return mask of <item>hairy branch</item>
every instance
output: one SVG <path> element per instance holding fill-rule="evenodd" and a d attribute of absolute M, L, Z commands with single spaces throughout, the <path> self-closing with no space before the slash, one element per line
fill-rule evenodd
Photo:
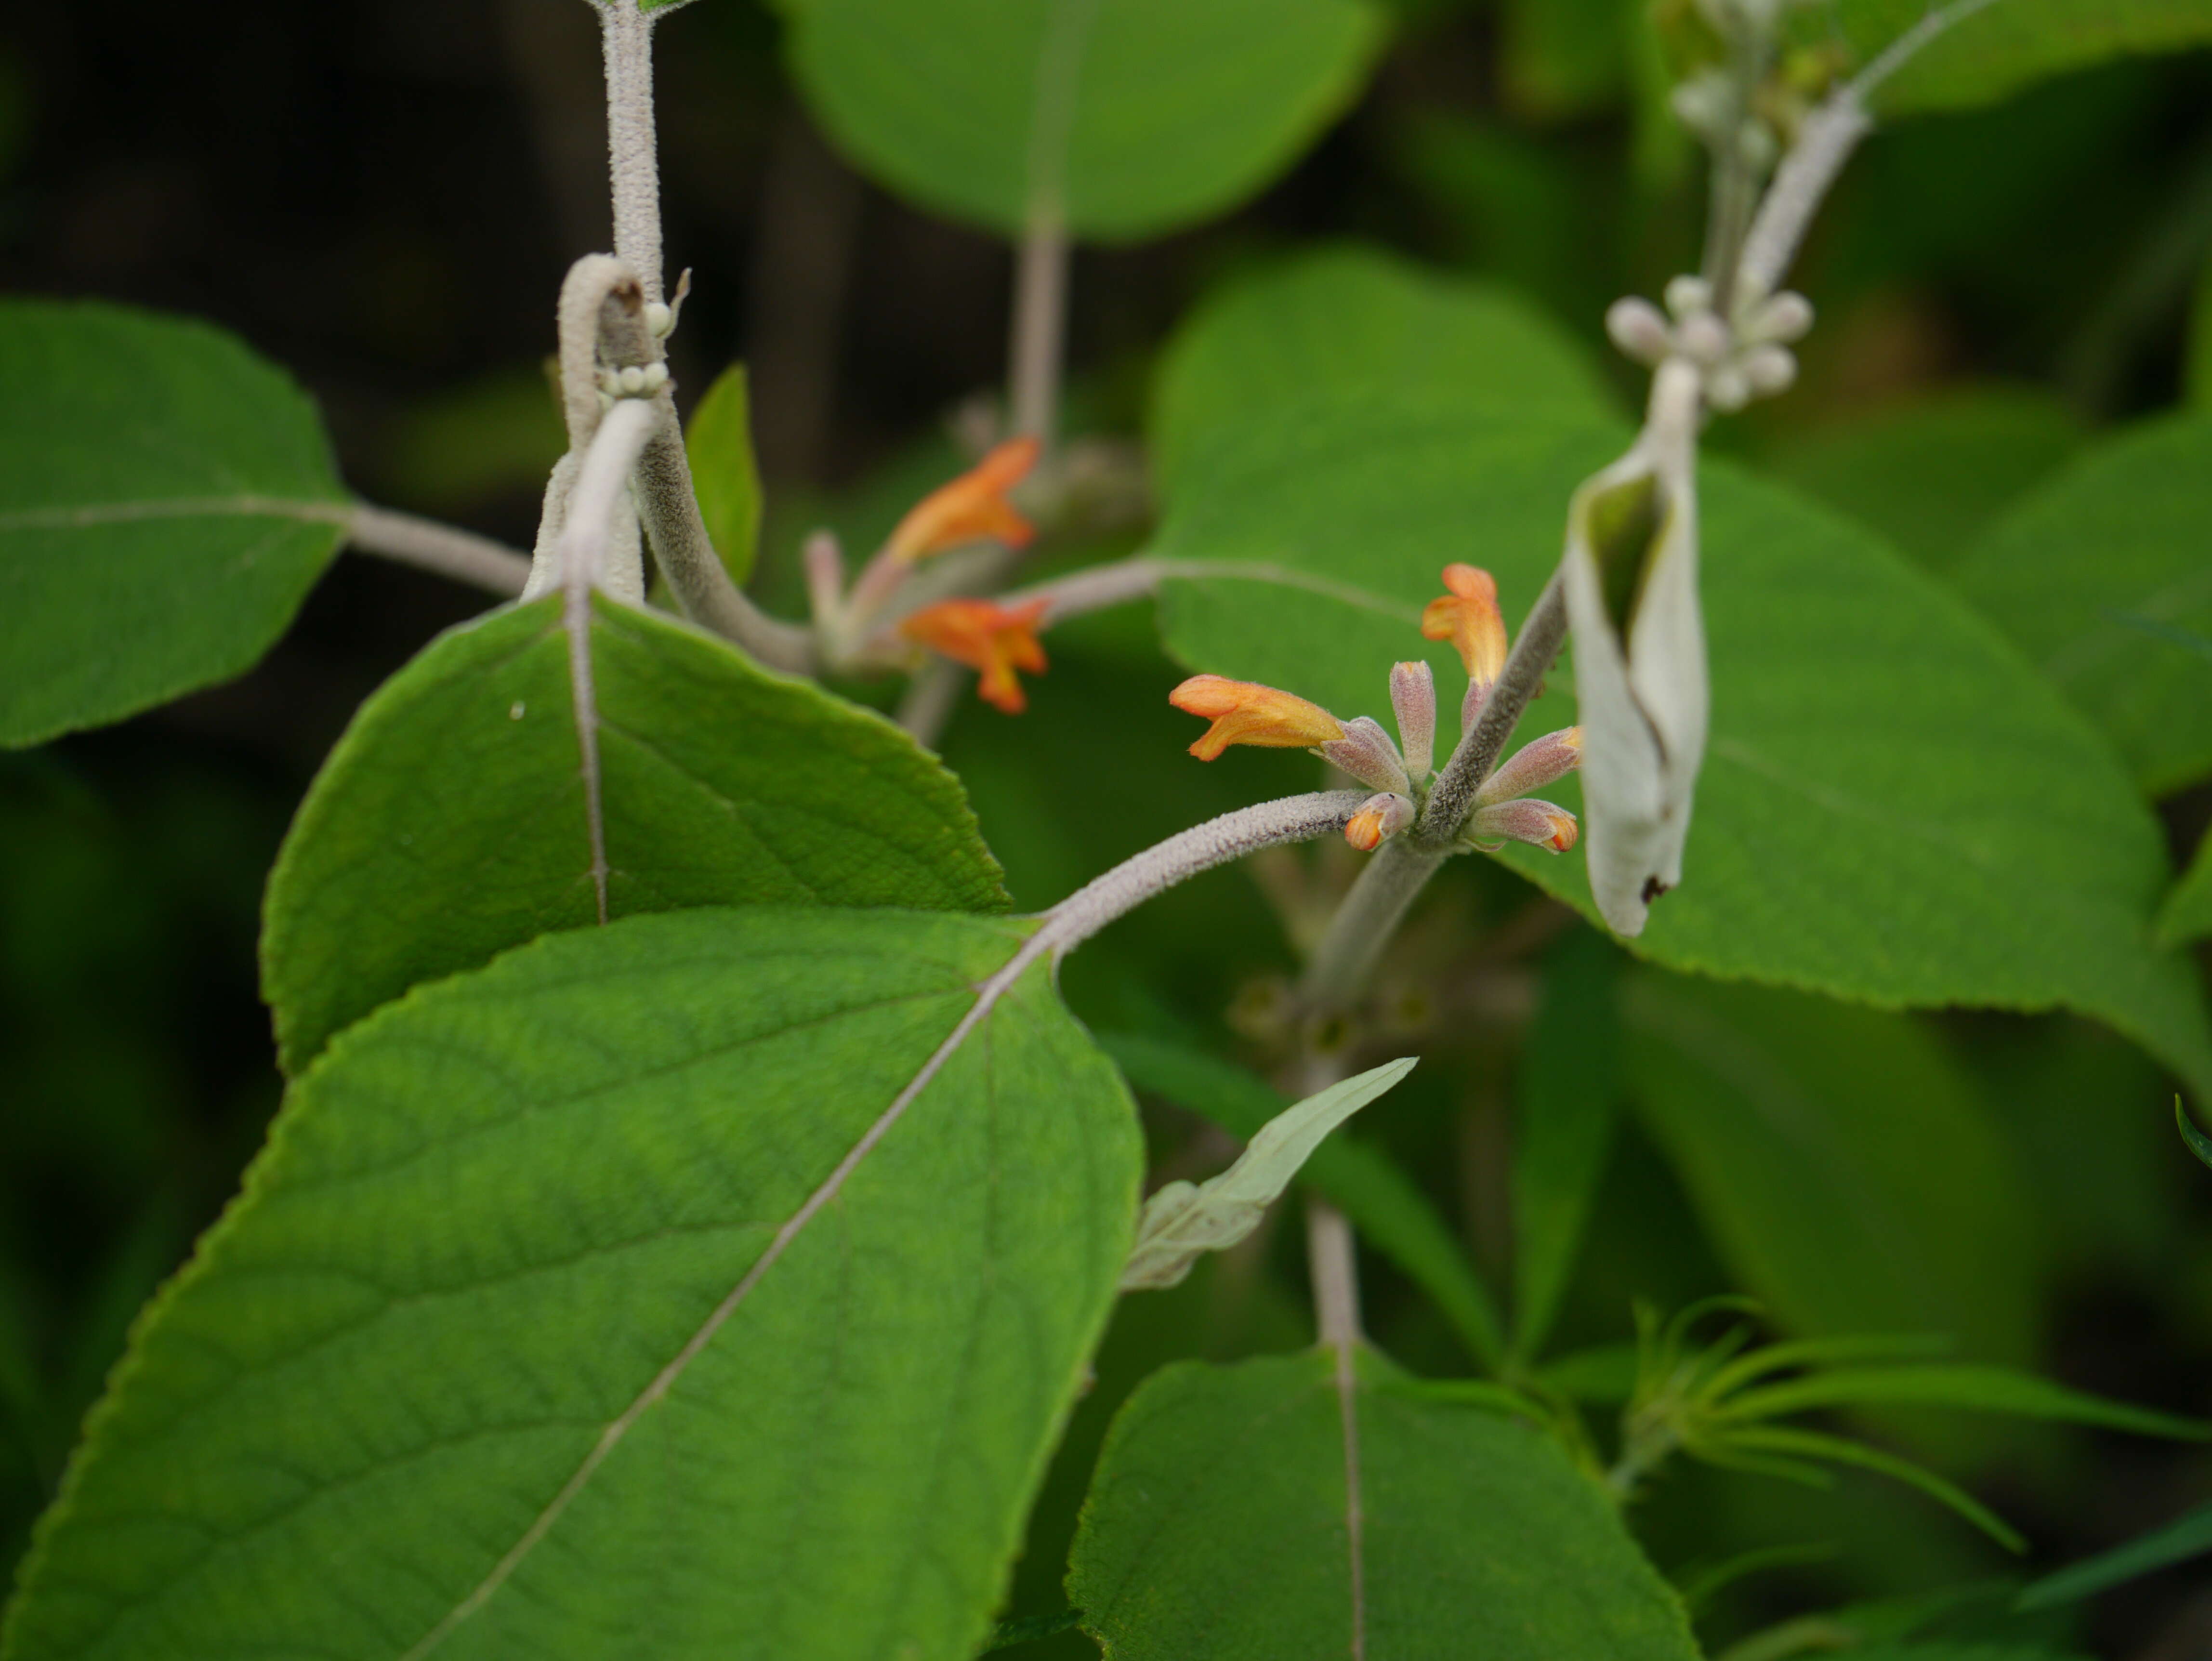
<path fill-rule="evenodd" d="M 1432 852 L 1445 853 L 1452 848 L 1474 805 L 1475 794 L 1492 771 L 1529 703 L 1536 694 L 1565 641 L 1567 622 L 1563 586 L 1555 574 L 1524 622 L 1506 664 L 1473 727 L 1464 734 L 1430 790 L 1422 814 L 1412 834 L 1420 844 Z"/>
<path fill-rule="evenodd" d="M 1080 889 L 1045 914 L 1045 924 L 1030 943 L 1059 957 L 1146 900 L 1201 873 L 1264 848 L 1311 840 L 1340 831 L 1367 797 L 1365 790 L 1340 790 L 1297 795 L 1247 806 L 1204 822 L 1138 854 Z"/>
<path fill-rule="evenodd" d="M 637 272 L 648 303 L 663 300 L 662 249 L 652 69 L 653 16 L 641 10 L 637 0 L 599 0 L 607 100 L 608 137 L 615 252 Z"/>
<path fill-rule="evenodd" d="M 521 594 L 531 572 L 531 558 L 493 539 L 424 518 L 365 503 L 354 503 L 343 522 L 349 544 L 358 550 L 434 572 L 509 599 Z"/>

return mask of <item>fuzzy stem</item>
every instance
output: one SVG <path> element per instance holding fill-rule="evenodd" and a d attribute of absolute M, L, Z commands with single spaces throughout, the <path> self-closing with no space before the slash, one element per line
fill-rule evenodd
<path fill-rule="evenodd" d="M 933 657 L 914 677 L 895 714 L 896 722 L 925 748 L 934 751 L 968 682 L 969 672 L 950 660 Z"/>
<path fill-rule="evenodd" d="M 1735 292 L 1741 303 L 1756 303 L 1778 289 L 1822 199 L 1872 123 L 1853 84 L 1838 90 L 1803 121 L 1796 142 L 1780 164 L 1746 236 L 1736 270 Z"/>
<path fill-rule="evenodd" d="M 1065 227 L 1056 211 L 1042 208 L 1035 213 L 1019 248 L 1010 344 L 1010 422 L 1012 434 L 1037 437 L 1048 460 L 1054 448 L 1064 346 L 1070 242 Z"/>
<path fill-rule="evenodd" d="M 1340 831 L 1367 797 L 1364 790 L 1338 790 L 1286 797 L 1235 810 L 1181 832 L 1127 860 L 1052 908 L 1032 944 L 1060 956 L 1140 904 L 1203 872 L 1264 848 L 1316 838 Z"/>
<path fill-rule="evenodd" d="M 462 529 L 409 514 L 358 502 L 352 506 L 344 521 L 349 543 L 357 550 L 438 573 L 508 599 L 520 594 L 531 572 L 530 557 L 496 541 Z"/>
<path fill-rule="evenodd" d="M 615 252 L 637 271 L 648 302 L 663 300 L 662 251 L 652 70 L 652 16 L 639 9 L 638 0 L 600 0 L 606 91 L 609 155 Z"/>
<path fill-rule="evenodd" d="M 768 666 L 793 673 L 811 672 L 816 661 L 811 634 L 805 629 L 775 619 L 758 610 L 734 585 L 713 545 L 696 499 L 685 446 L 672 399 L 665 390 L 651 401 L 659 418 L 638 462 L 635 484 L 639 506 L 656 561 L 687 614 L 696 622 L 738 645 Z"/>
<path fill-rule="evenodd" d="M 1443 862 L 1447 854 L 1415 847 L 1409 832 L 1387 839 L 1369 859 L 1336 910 L 1301 979 L 1300 1001 L 1310 1012 L 1324 1013 L 1340 1009 L 1355 998 L 1415 898 Z"/>
<path fill-rule="evenodd" d="M 1559 653 L 1566 636 L 1567 622 L 1563 585 L 1555 573 L 1526 619 L 1498 682 L 1489 694 L 1474 724 L 1464 734 L 1431 788 L 1413 834 L 1424 847 L 1439 854 L 1450 850 L 1474 806 L 1477 794 Z"/>

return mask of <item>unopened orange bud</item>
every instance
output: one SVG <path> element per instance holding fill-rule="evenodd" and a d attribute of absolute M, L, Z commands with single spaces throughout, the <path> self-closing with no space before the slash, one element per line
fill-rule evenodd
<path fill-rule="evenodd" d="M 1371 796 L 1346 824 L 1344 835 L 1351 846 L 1364 852 L 1372 852 L 1386 838 L 1407 828 L 1415 816 L 1411 799 L 1394 792 Z"/>
<path fill-rule="evenodd" d="M 1553 803 L 1521 798 L 1481 807 L 1470 818 L 1468 835 L 1477 847 L 1493 852 L 1510 838 L 1563 853 L 1577 845 L 1579 827 L 1573 815 Z"/>
<path fill-rule="evenodd" d="M 1034 538 L 1034 526 L 1011 505 L 1006 496 L 1029 473 L 1037 459 L 1041 446 L 1033 436 L 1004 441 L 990 451 L 975 466 L 924 497 L 900 520 L 885 545 L 891 559 L 906 564 L 973 541 L 996 540 L 1015 550 L 1024 546 Z"/>
<path fill-rule="evenodd" d="M 1460 562 L 1445 566 L 1441 575 L 1448 593 L 1428 603 L 1421 618 L 1421 632 L 1426 639 L 1452 642 L 1472 682 L 1485 687 L 1497 679 L 1507 658 L 1508 635 L 1498 600 L 1495 581 L 1487 572 Z"/>
<path fill-rule="evenodd" d="M 1203 673 L 1183 681 L 1169 696 L 1173 707 L 1213 721 L 1212 727 L 1188 748 L 1191 754 L 1207 762 L 1216 758 L 1231 745 L 1242 744 L 1262 747 L 1314 747 L 1345 737 L 1345 726 L 1322 707 L 1278 689 Z"/>
<path fill-rule="evenodd" d="M 979 672 L 978 695 L 1006 714 L 1020 714 L 1027 701 L 1015 671 L 1041 673 L 1048 668 L 1048 660 L 1036 633 L 1050 600 L 1042 598 L 1010 607 L 981 599 L 951 599 L 919 610 L 898 623 L 898 634 Z"/>

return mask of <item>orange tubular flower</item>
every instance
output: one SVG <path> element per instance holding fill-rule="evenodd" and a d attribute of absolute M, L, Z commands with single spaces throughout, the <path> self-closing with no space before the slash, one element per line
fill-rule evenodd
<path fill-rule="evenodd" d="M 1322 707 L 1279 690 L 1203 673 L 1187 679 L 1170 692 L 1169 701 L 1176 709 L 1213 721 L 1208 731 L 1189 747 L 1189 753 L 1204 761 L 1214 760 L 1231 744 L 1243 744 L 1255 746 L 1312 748 L 1345 737 L 1345 726 Z"/>
<path fill-rule="evenodd" d="M 1421 632 L 1427 639 L 1453 642 L 1473 683 L 1486 688 L 1501 672 L 1507 656 L 1508 635 L 1498 601 L 1495 581 L 1487 572 L 1460 562 L 1445 566 L 1442 575 L 1447 594 L 1428 602 L 1421 618 Z"/>
<path fill-rule="evenodd" d="M 1020 714 L 1027 701 L 1015 671 L 1041 673 L 1048 667 L 1046 655 L 1036 635 L 1049 601 L 1042 598 L 1011 608 L 981 599 L 950 599 L 919 610 L 898 623 L 898 634 L 979 672 L 978 696 L 1008 715 Z"/>
<path fill-rule="evenodd" d="M 1029 473 L 1038 458 L 1040 445 L 1035 437 L 1022 437 L 997 445 L 975 466 L 924 497 L 901 520 L 886 545 L 886 553 L 895 561 L 905 565 L 968 543 L 994 539 L 1014 550 L 1025 546 L 1034 538 L 1034 526 L 1011 506 L 1006 496 Z"/>

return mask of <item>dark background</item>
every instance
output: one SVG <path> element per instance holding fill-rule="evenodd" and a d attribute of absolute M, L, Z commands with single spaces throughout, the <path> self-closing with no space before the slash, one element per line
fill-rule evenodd
<path fill-rule="evenodd" d="M 368 496 L 528 545 L 559 424 L 544 377 L 556 290 L 569 259 L 608 241 L 595 17 L 580 0 L 251 0 L 216 9 L 122 0 L 100 6 L 15 4 L 0 20 L 0 289 L 125 301 L 213 318 L 294 372 L 325 409 L 347 478 Z M 242 682 L 0 765 L 0 1391 L 21 1435 L 0 1442 L 0 1565 L 11 1561 L 136 1307 L 230 1193 L 279 1092 L 252 959 L 259 887 L 294 804 L 357 702 L 437 630 L 481 609 L 482 598 L 374 560 L 343 557 L 282 647 Z M 1998 378 L 2039 386 L 2093 424 L 2157 409 L 2177 398 L 2192 284 L 2212 234 L 2212 68 L 2202 58 L 2118 65 L 2047 86 L 1995 111 L 1917 122 L 1873 141 L 1826 219 L 1802 278 L 1824 314 L 1801 388 L 1717 442 L 1779 455 L 1802 435 L 1942 386 Z M 757 441 L 772 489 L 770 557 L 818 506 L 932 445 L 948 410 L 1001 377 L 1011 261 L 995 240 L 919 216 L 848 172 L 806 123 L 780 68 L 780 24 L 754 0 L 702 0 L 661 28 L 660 110 L 669 268 L 696 271 L 675 356 L 679 382 L 698 389 L 734 356 L 750 361 Z M 1551 75 L 1483 4 L 1407 5 L 1401 36 L 1355 110 L 1261 200 L 1227 221 L 1146 246 L 1078 254 L 1070 332 L 1076 398 L 1092 425 L 1134 431 L 1152 355 L 1178 316 L 1224 273 L 1294 243 L 1356 235 L 1514 284 L 1595 344 L 1604 303 L 1692 263 L 1697 181 L 1682 159 L 1638 154 L 1619 65 Z M 2212 1362 L 2212 1277 L 2154 1260 L 2081 1275 L 2057 1323 L 2061 1375 L 2125 1396 L 2187 1408 Z M 2055 1548 L 2089 1550 L 2171 1512 L 2171 1456 L 2137 1445 L 2078 1477 L 2066 1506 L 2032 1493 L 2002 1496 Z M 2166 1574 L 2101 1615 L 2108 1652 L 2169 1661 L 2211 1652 L 2212 1609 L 2187 1573 Z M 2202 798 L 2167 805 L 2178 846 L 2203 824 Z"/>

